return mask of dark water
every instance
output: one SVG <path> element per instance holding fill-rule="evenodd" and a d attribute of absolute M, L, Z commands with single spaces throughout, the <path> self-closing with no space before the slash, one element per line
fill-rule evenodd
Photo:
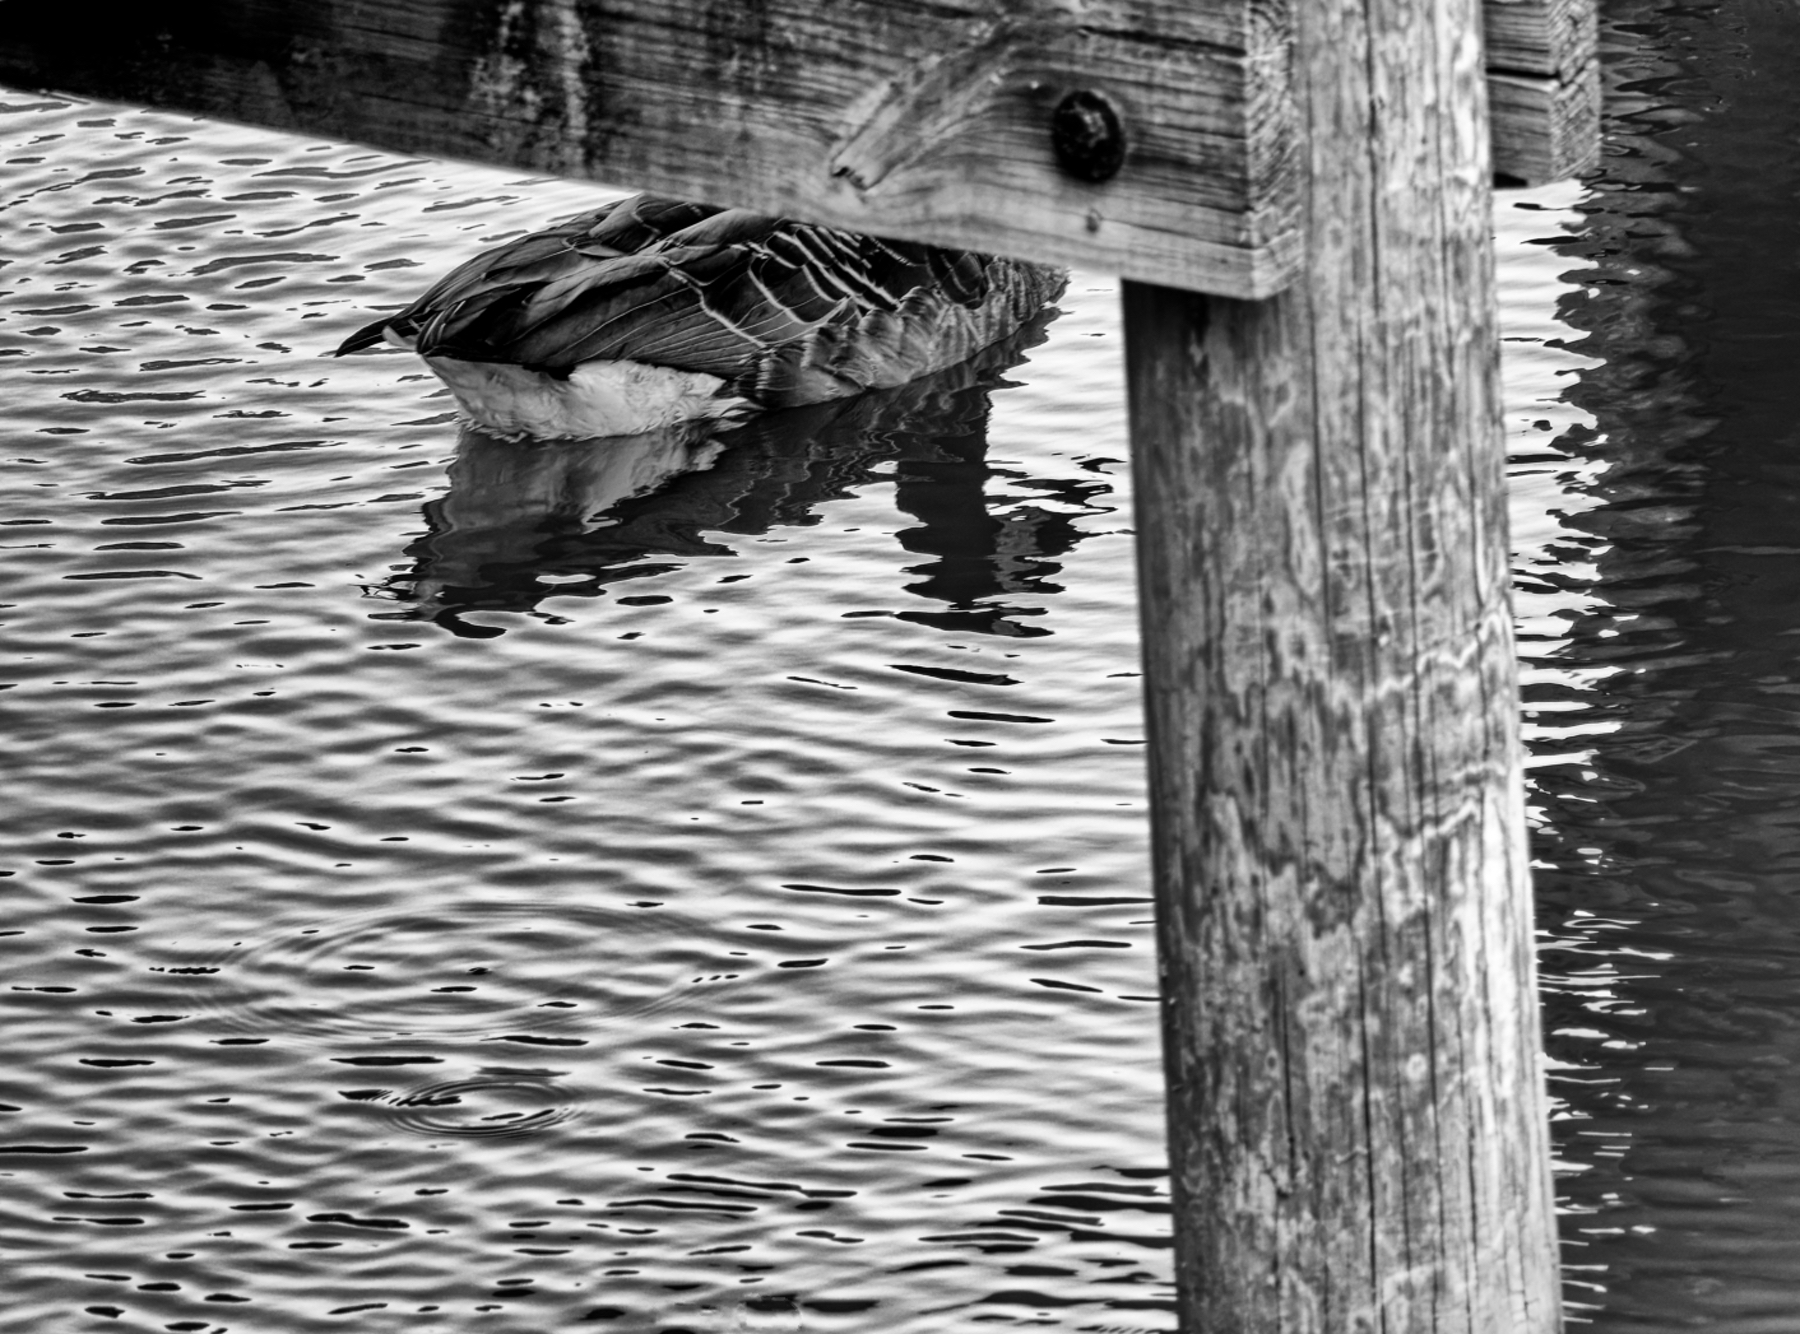
<path fill-rule="evenodd" d="M 1800 807 L 1800 550 L 1795 517 L 1800 468 L 1800 9 L 1763 0 L 1692 6 L 1639 0 L 1609 7 L 1605 36 L 1612 80 L 1608 155 L 1564 254 L 1575 287 L 1562 303 L 1574 350 L 1591 359 L 1568 393 L 1589 418 L 1557 442 L 1576 459 L 1539 605 L 1561 603 L 1522 646 L 1538 675 L 1526 698 L 1540 727 L 1536 779 L 1547 1014 L 1570 1216 L 1565 1219 L 1572 1316 L 1609 1331 L 1701 1329 L 1747 1334 L 1800 1330 Z"/>
<path fill-rule="evenodd" d="M 26 1330 L 959 1330 L 1013 1325 L 1107 1334 L 1172 1330 L 1143 830 L 1133 593 L 1113 284 L 1078 277 L 1057 319 L 981 364 L 893 394 L 759 423 L 727 448 L 511 449 L 460 433 L 437 386 L 405 355 L 322 359 L 341 335 L 481 244 L 593 203 L 594 191 L 116 108 L 0 92 L 0 463 L 7 817 L 0 841 L 0 1328 Z M 1637 3 L 1611 8 L 1609 157 L 1597 180 L 1503 195 L 1497 207 L 1516 559 L 1572 1319 L 1616 1331 L 1800 1332 L 1800 916 L 1792 895 L 1800 774 L 1794 497 L 1800 394 L 1788 324 L 1800 298 L 1800 12 L 1776 3 Z"/>

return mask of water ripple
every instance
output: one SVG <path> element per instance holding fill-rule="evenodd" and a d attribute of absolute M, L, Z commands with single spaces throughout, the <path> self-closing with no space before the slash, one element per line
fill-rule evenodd
<path fill-rule="evenodd" d="M 486 242 L 597 204 L 604 192 L 118 107 L 0 94 L 0 357 L 11 393 L 0 469 L 7 789 L 0 1167 L 8 1182 L 0 1327 L 53 1331 L 107 1321 L 161 1328 L 336 1328 L 349 1318 L 529 1334 L 591 1320 L 617 1328 L 865 1330 L 933 1334 L 964 1323 L 1172 1329 L 1165 1227 L 1136 1201 L 1162 1202 L 1161 1088 L 1141 813 L 1141 735 L 1115 283 L 1078 277 L 1057 318 L 993 359 L 894 393 L 754 423 L 730 440 L 518 451 L 459 430 L 436 380 L 398 351 L 331 361 L 329 346 Z"/>
<path fill-rule="evenodd" d="M 577 1119 L 582 1114 L 582 1099 L 575 1092 L 542 1075 L 494 1073 L 483 1077 L 439 1082 L 385 1098 L 380 1104 L 389 1122 L 400 1129 L 427 1136 L 515 1137 L 540 1134 Z"/>
<path fill-rule="evenodd" d="M 553 902 L 460 903 L 439 909 L 372 913 L 326 924 L 288 927 L 277 934 L 175 958 L 149 967 L 185 984 L 187 1000 L 212 1027 L 233 1032 L 335 1038 L 492 1038 L 586 1030 L 666 1011 L 698 987 L 715 988 L 734 979 L 743 966 L 705 953 L 696 924 L 668 910 L 598 909 Z"/>

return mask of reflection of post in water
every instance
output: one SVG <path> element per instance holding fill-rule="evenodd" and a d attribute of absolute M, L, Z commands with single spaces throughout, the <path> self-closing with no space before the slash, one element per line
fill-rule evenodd
<path fill-rule="evenodd" d="M 1041 614 L 1042 608 L 1004 605 L 997 600 L 1011 593 L 1055 593 L 1061 588 L 1044 577 L 1061 568 L 1047 559 L 1070 550 L 1081 535 L 1066 513 L 1031 505 L 1016 505 L 999 512 L 991 511 L 984 484 L 991 475 L 1023 480 L 1022 475 L 986 463 L 985 412 L 964 437 L 939 436 L 932 456 L 902 456 L 896 476 L 897 507 L 923 524 L 898 535 L 905 550 L 939 558 L 932 563 L 910 567 L 908 572 L 927 576 L 906 591 L 947 603 L 950 611 L 900 611 L 899 618 L 948 629 L 1026 636 L 1049 633 L 1011 618 Z M 1058 484 L 1058 498 L 1079 504 L 1103 485 Z"/>
<path fill-rule="evenodd" d="M 983 486 L 996 471 L 985 462 L 989 397 L 1004 373 L 1043 337 L 1048 314 L 965 363 L 898 388 L 758 417 L 735 428 L 692 426 L 657 434 L 603 441 L 508 443 L 465 428 L 450 470 L 450 492 L 424 506 L 428 533 L 406 549 L 416 564 L 385 583 L 381 592 L 415 605 L 402 617 L 431 620 L 462 636 L 494 635 L 500 629 L 464 622 L 462 614 L 482 609 L 529 612 L 547 595 L 599 597 L 609 585 L 674 569 L 664 557 L 731 555 L 717 534 L 758 535 L 774 527 L 814 523 L 816 505 L 880 479 L 876 467 L 894 462 L 897 504 L 922 524 L 900 534 L 906 550 L 937 558 L 908 572 L 925 576 L 906 591 L 947 604 L 948 610 L 898 612 L 905 619 L 961 630 L 1016 635 L 1046 633 L 1013 620 L 1042 610 L 1005 601 L 1010 595 L 1059 591 L 1044 579 L 1081 535 L 1064 514 L 1026 504 L 991 513 Z M 1057 500 L 1082 502 L 1082 487 Z"/>

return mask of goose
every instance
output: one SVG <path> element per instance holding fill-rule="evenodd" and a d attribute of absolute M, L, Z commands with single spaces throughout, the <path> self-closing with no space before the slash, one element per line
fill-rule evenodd
<path fill-rule="evenodd" d="M 454 269 L 402 311 L 381 316 L 345 339 L 334 355 L 353 353 L 385 341 L 414 350 L 446 385 L 471 423 L 511 440 L 628 436 L 855 395 L 869 388 L 893 387 L 955 364 L 1011 333 L 1061 293 L 1067 276 L 1060 268 L 874 237 L 750 212 L 642 194 L 614 202 L 487 250 Z"/>

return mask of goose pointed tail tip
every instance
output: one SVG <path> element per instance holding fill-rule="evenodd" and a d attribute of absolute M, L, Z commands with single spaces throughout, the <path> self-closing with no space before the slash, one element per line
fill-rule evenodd
<path fill-rule="evenodd" d="M 387 319 L 382 319 L 365 326 L 348 336 L 330 355 L 341 357 L 386 342 Z"/>

